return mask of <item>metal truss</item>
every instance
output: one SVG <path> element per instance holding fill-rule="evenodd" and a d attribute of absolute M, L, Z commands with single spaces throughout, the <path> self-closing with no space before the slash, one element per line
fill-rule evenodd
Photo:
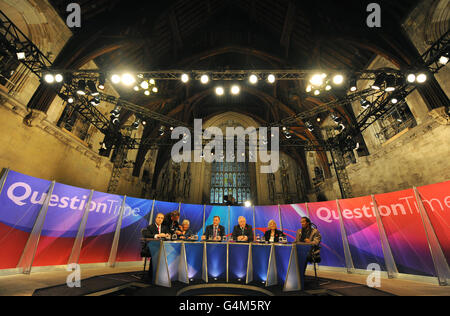
<path fill-rule="evenodd" d="M 439 60 L 442 55 L 446 53 L 450 53 L 450 29 L 437 41 L 422 55 L 422 59 L 426 67 L 433 73 L 437 73 L 441 68 L 445 67 L 445 65 L 439 63 Z M 422 66 L 419 61 L 416 66 Z"/>
<path fill-rule="evenodd" d="M 28 69 L 39 77 L 41 77 L 44 70 L 51 67 L 52 63 L 26 35 L 0 10 L 0 44 L 3 50 L 8 52 L 13 55 L 20 53 L 25 53 L 25 59 L 20 60 Z"/>
<path fill-rule="evenodd" d="M 342 149 L 337 147 L 332 147 L 330 152 L 335 170 L 342 197 L 342 199 L 351 198 L 353 197 L 353 193 L 352 189 L 346 168 L 345 158 L 344 158 Z M 327 133 L 328 139 L 334 139 L 334 134 L 333 130 L 329 129 L 328 128 Z"/>

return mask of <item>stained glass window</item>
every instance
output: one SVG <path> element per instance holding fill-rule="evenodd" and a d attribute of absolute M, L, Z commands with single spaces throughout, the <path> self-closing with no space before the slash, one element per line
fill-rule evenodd
<path fill-rule="evenodd" d="M 233 196 L 236 200 L 236 204 L 244 204 L 245 201 L 253 199 L 251 196 L 250 181 L 248 163 L 227 163 L 215 162 L 212 167 L 211 196 L 211 204 L 224 204 L 223 195 Z"/>

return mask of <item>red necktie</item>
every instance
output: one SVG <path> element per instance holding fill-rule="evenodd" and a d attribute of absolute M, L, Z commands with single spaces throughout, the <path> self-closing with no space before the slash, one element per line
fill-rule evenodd
<path fill-rule="evenodd" d="M 160 226 L 158 226 L 158 233 L 161 234 Z"/>

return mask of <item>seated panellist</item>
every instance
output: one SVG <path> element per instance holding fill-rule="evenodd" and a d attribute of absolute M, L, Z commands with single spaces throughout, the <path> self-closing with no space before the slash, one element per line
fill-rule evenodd
<path fill-rule="evenodd" d="M 284 233 L 281 231 L 277 229 L 277 225 L 275 221 L 274 220 L 270 220 L 268 224 L 268 229 L 265 233 L 264 236 L 264 240 L 271 243 L 276 243 L 280 242 L 280 238 L 283 237 L 283 238 L 286 237 Z"/>
<path fill-rule="evenodd" d="M 163 225 L 164 215 L 165 214 L 160 213 L 156 215 L 155 222 L 155 223 L 147 227 L 148 228 L 143 231 L 143 237 L 149 239 L 170 239 L 170 237 L 169 230 L 167 226 Z"/>
<path fill-rule="evenodd" d="M 213 224 L 206 227 L 204 235 L 202 236 L 202 240 L 221 241 L 224 239 L 225 233 L 225 229 L 224 227 L 220 225 L 221 218 L 219 216 L 215 216 L 213 219 Z"/>
<path fill-rule="evenodd" d="M 239 224 L 235 226 L 232 235 L 234 241 L 243 242 L 252 242 L 254 238 L 252 226 L 248 225 L 246 222 L 246 218 L 242 216 L 238 218 L 238 222 Z"/>
<path fill-rule="evenodd" d="M 195 236 L 195 235 L 190 228 L 190 221 L 186 219 L 185 219 L 180 227 L 180 230 L 181 234 L 179 235 L 179 239 L 182 240 L 193 240 Z"/>

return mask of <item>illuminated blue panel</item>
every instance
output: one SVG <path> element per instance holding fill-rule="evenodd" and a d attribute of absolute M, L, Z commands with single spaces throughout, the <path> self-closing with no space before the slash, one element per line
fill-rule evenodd
<path fill-rule="evenodd" d="M 151 241 L 148 243 L 148 247 L 150 251 L 151 255 L 152 264 L 153 272 L 153 280 L 156 280 L 156 276 L 157 264 L 158 266 L 157 261 L 161 246 L 161 242 L 159 241 Z"/>
<path fill-rule="evenodd" d="M 297 245 L 297 252 L 299 269 L 301 281 L 301 288 L 304 289 L 304 277 L 305 279 L 304 273 L 306 262 L 307 256 L 311 248 L 311 246 L 305 245 Z"/>
<path fill-rule="evenodd" d="M 275 248 L 276 262 L 277 266 L 277 270 L 278 280 L 280 284 L 284 284 L 285 283 L 288 270 L 290 257 L 292 249 L 292 246 L 282 246 L 276 245 Z"/>
<path fill-rule="evenodd" d="M 178 279 L 178 272 L 180 260 L 181 251 L 181 247 L 182 247 L 181 243 L 170 242 L 166 242 L 165 244 L 165 248 L 167 259 L 168 268 L 171 281 L 177 281 Z"/>
<path fill-rule="evenodd" d="M 203 243 L 185 243 L 186 256 L 188 269 L 188 279 L 201 280 L 202 278 L 203 256 L 203 250 L 204 248 Z"/>
<path fill-rule="evenodd" d="M 248 262 L 249 244 L 231 244 L 230 242 L 229 249 L 229 279 L 232 280 L 244 279 L 245 280 L 247 272 Z"/>
<path fill-rule="evenodd" d="M 215 279 L 215 278 L 220 279 L 226 279 L 227 257 L 227 244 L 207 243 L 207 268 L 209 277 Z"/>
<path fill-rule="evenodd" d="M 267 282 L 267 277 L 271 247 L 270 245 L 252 245 L 252 260 L 254 276 L 254 281 L 259 282 Z"/>

